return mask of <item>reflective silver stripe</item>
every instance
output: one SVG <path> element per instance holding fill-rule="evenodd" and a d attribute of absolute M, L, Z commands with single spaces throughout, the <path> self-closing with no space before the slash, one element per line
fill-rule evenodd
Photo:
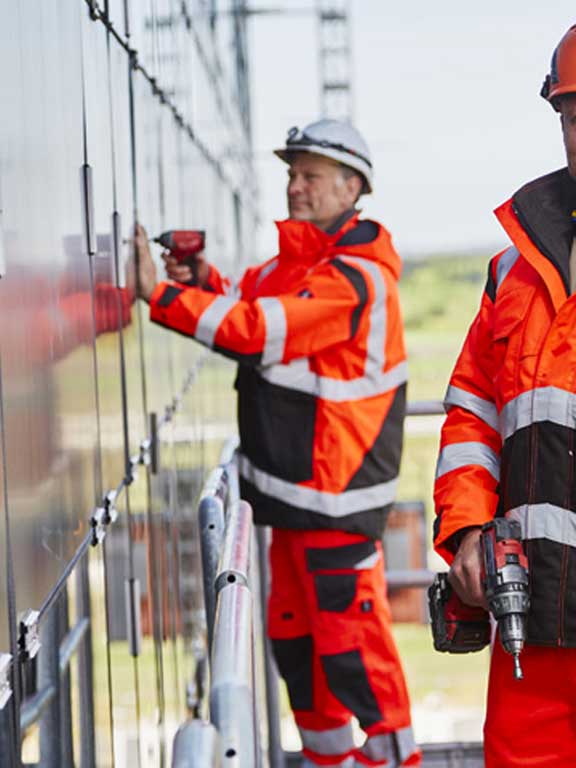
<path fill-rule="evenodd" d="M 299 727 L 299 730 L 303 747 L 319 755 L 327 756 L 338 755 L 342 755 L 354 749 L 354 741 L 351 721 L 342 726 L 337 728 L 324 730 L 310 730 Z"/>
<path fill-rule="evenodd" d="M 199 319 L 195 334 L 196 339 L 210 347 L 213 347 L 216 333 L 223 319 L 234 306 L 238 303 L 237 299 L 226 296 L 217 296 L 214 300 L 204 311 Z"/>
<path fill-rule="evenodd" d="M 411 726 L 404 727 L 406 728 L 399 729 L 395 732 L 400 759 L 403 762 L 415 752 L 418 748 L 414 738 L 413 731 Z"/>
<path fill-rule="evenodd" d="M 519 256 L 519 252 L 515 246 L 511 246 L 503 253 L 498 262 L 496 269 L 496 290 L 497 292 L 506 278 Z"/>
<path fill-rule="evenodd" d="M 389 768 L 396 768 L 404 763 L 404 761 L 416 752 L 417 747 L 411 726 L 407 726 L 394 732 L 383 734 L 378 734 L 368 738 L 360 751 L 370 760 L 375 763 L 382 761 L 381 764 Z M 396 759 L 400 758 L 400 764 Z"/>
<path fill-rule="evenodd" d="M 498 432 L 499 425 L 498 412 L 495 404 L 491 401 L 480 397 L 464 389 L 451 385 L 447 389 L 444 401 L 445 410 L 448 412 L 451 407 L 458 406 L 464 408 L 477 416 L 481 419 L 488 425 Z"/>
<path fill-rule="evenodd" d="M 519 430 L 535 422 L 549 421 L 562 426 L 576 428 L 576 394 L 559 388 L 550 386 L 535 389 L 522 393 L 505 405 L 501 413 L 501 427 L 503 441 Z"/>
<path fill-rule="evenodd" d="M 260 371 L 263 378 L 272 383 L 305 392 L 332 402 L 339 402 L 363 399 L 384 393 L 395 388 L 407 380 L 407 362 L 402 362 L 384 373 L 387 323 L 386 299 L 387 295 L 385 279 L 379 266 L 372 261 L 358 257 L 342 255 L 337 258 L 369 273 L 373 284 L 374 298 L 370 307 L 369 327 L 364 375 L 351 380 L 343 380 L 317 375 L 310 371 L 307 361 L 297 360 L 287 365 L 276 365 L 265 368 Z"/>
<path fill-rule="evenodd" d="M 524 540 L 537 539 L 544 539 L 571 546 L 576 548 L 576 512 L 547 503 L 522 505 L 506 512 L 506 518 L 516 520 L 520 523 Z"/>
<path fill-rule="evenodd" d="M 281 362 L 283 357 L 286 340 L 287 328 L 287 323 L 285 311 L 281 300 L 274 298 L 261 298 L 255 302 L 261 306 L 265 319 L 266 331 L 264 348 L 262 356 L 261 364 L 264 365 Z"/>
<path fill-rule="evenodd" d="M 263 280 L 272 272 L 276 269 L 279 263 L 278 257 L 267 264 L 260 272 L 255 283 L 254 290 L 258 288 Z"/>
<path fill-rule="evenodd" d="M 377 508 L 393 502 L 395 498 L 398 479 L 364 488 L 344 491 L 337 493 L 333 493 L 295 484 L 276 477 L 254 466 L 247 457 L 241 454 L 239 458 L 239 470 L 241 475 L 250 482 L 261 492 L 267 495 L 281 500 L 285 503 L 301 509 L 320 513 L 330 517 L 338 518 L 354 513 Z"/>
<path fill-rule="evenodd" d="M 472 465 L 478 465 L 484 467 L 494 478 L 498 483 L 500 478 L 500 456 L 484 443 L 471 441 L 446 445 L 440 453 L 437 465 L 436 474 L 436 479 L 453 470 Z"/>
<path fill-rule="evenodd" d="M 356 563 L 353 567 L 354 570 L 366 570 L 370 569 L 375 566 L 380 559 L 380 552 L 376 551 L 362 560 Z"/>
<path fill-rule="evenodd" d="M 276 365 L 260 369 L 260 375 L 269 382 L 292 389 L 309 393 L 328 401 L 337 402 L 349 401 L 362 399 L 385 393 L 395 388 L 407 380 L 408 369 L 405 361 L 385 372 L 372 376 L 365 376 L 350 380 L 339 380 L 314 374 L 309 368 L 308 359 L 298 359 L 287 365 Z"/>
<path fill-rule="evenodd" d="M 327 764 L 323 762 L 321 768 L 357 768 L 353 754 L 335 763 Z M 304 757 L 303 761 L 299 764 L 301 768 L 320 768 L 317 762 L 312 762 L 308 757 Z"/>
<path fill-rule="evenodd" d="M 370 308 L 369 329 L 367 341 L 367 357 L 364 375 L 369 378 L 374 378 L 381 374 L 385 364 L 385 349 L 387 326 L 387 317 L 386 306 L 387 292 L 385 280 L 380 267 L 375 262 L 359 257 L 339 256 L 342 261 L 365 270 L 369 273 L 372 281 L 374 298 Z"/>

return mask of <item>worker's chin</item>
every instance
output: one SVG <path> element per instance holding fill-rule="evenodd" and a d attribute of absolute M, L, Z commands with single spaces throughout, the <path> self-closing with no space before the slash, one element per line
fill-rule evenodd
<path fill-rule="evenodd" d="M 289 207 L 289 218 L 300 221 L 310 221 L 313 217 L 313 213 L 308 209 L 300 207 Z"/>

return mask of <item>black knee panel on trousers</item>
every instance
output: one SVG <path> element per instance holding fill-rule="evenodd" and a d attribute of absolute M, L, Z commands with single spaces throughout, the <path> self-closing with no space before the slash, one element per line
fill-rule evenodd
<path fill-rule="evenodd" d="M 357 718 L 362 728 L 367 728 L 382 720 L 383 716 L 369 682 L 360 651 L 354 650 L 337 654 L 320 656 L 330 690 Z"/>
<path fill-rule="evenodd" d="M 348 609 L 356 597 L 358 573 L 344 574 L 326 574 L 322 573 L 314 575 L 315 587 L 319 610 L 339 613 L 344 612 Z"/>
<path fill-rule="evenodd" d="M 271 639 L 274 654 L 279 671 L 287 686 L 292 710 L 313 710 L 313 639 L 311 635 L 288 639 Z"/>

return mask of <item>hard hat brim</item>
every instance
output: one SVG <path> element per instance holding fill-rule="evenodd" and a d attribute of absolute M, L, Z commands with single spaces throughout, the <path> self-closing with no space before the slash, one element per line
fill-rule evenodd
<path fill-rule="evenodd" d="M 304 152 L 327 157 L 355 170 L 362 176 L 365 181 L 365 188 L 363 193 L 370 194 L 373 190 L 373 175 L 372 170 L 365 161 L 346 152 L 330 147 L 323 147 L 319 145 L 299 144 L 291 144 L 289 149 L 283 148 L 273 150 L 274 154 L 286 163 L 290 164 L 290 157 L 296 153 Z"/>
<path fill-rule="evenodd" d="M 548 96 L 547 95 L 547 99 L 551 104 L 554 99 L 557 99 L 563 96 L 570 95 L 576 95 L 576 84 L 570 84 L 568 85 L 552 87 Z"/>

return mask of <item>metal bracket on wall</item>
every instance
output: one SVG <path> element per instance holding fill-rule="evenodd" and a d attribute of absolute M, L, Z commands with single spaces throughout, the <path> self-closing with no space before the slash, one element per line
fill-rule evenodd
<path fill-rule="evenodd" d="M 88 7 L 89 15 L 92 20 L 98 20 L 100 16 L 98 6 L 96 0 L 86 0 Z"/>
<path fill-rule="evenodd" d="M 12 695 L 11 680 L 12 654 L 0 654 L 0 710 L 2 710 L 10 699 Z"/>
<path fill-rule="evenodd" d="M 156 412 L 151 412 L 149 417 L 150 429 L 150 470 L 153 475 L 158 474 L 159 464 L 159 450 L 158 420 Z"/>
<path fill-rule="evenodd" d="M 122 256 L 122 230 L 121 215 L 117 210 L 112 213 L 111 223 L 113 252 L 113 261 L 115 276 L 115 283 L 118 288 L 126 288 L 126 273 Z"/>
<path fill-rule="evenodd" d="M 145 466 L 149 466 L 151 462 L 151 440 L 147 438 L 142 441 L 140 445 L 139 464 Z"/>
<path fill-rule="evenodd" d="M 39 633 L 39 622 L 40 614 L 38 610 L 29 609 L 23 614 L 19 624 L 19 633 L 18 643 L 20 651 L 20 660 L 23 662 L 34 658 L 40 649 L 41 645 Z"/>
<path fill-rule="evenodd" d="M 103 542 L 109 525 L 115 522 L 118 516 L 118 513 L 114 503 L 116 496 L 116 491 L 110 491 L 104 498 L 102 506 L 97 508 L 93 513 L 90 522 L 92 533 L 91 543 L 94 547 Z"/>
<path fill-rule="evenodd" d="M 92 167 L 85 163 L 81 168 L 81 181 L 82 207 L 85 244 L 87 252 L 90 256 L 96 255 L 97 250 L 96 235 L 94 222 L 95 222 Z"/>
<path fill-rule="evenodd" d="M 141 639 L 142 635 L 141 620 L 141 596 L 140 583 L 137 578 L 131 578 L 126 580 L 125 585 L 127 616 L 128 635 L 130 654 L 134 657 L 140 656 L 141 651 Z"/>
<path fill-rule="evenodd" d="M 117 520 L 118 514 L 115 503 L 118 493 L 116 490 L 110 490 L 105 496 L 103 500 L 103 507 L 106 513 L 106 519 L 105 521 L 108 525 L 113 523 Z"/>

